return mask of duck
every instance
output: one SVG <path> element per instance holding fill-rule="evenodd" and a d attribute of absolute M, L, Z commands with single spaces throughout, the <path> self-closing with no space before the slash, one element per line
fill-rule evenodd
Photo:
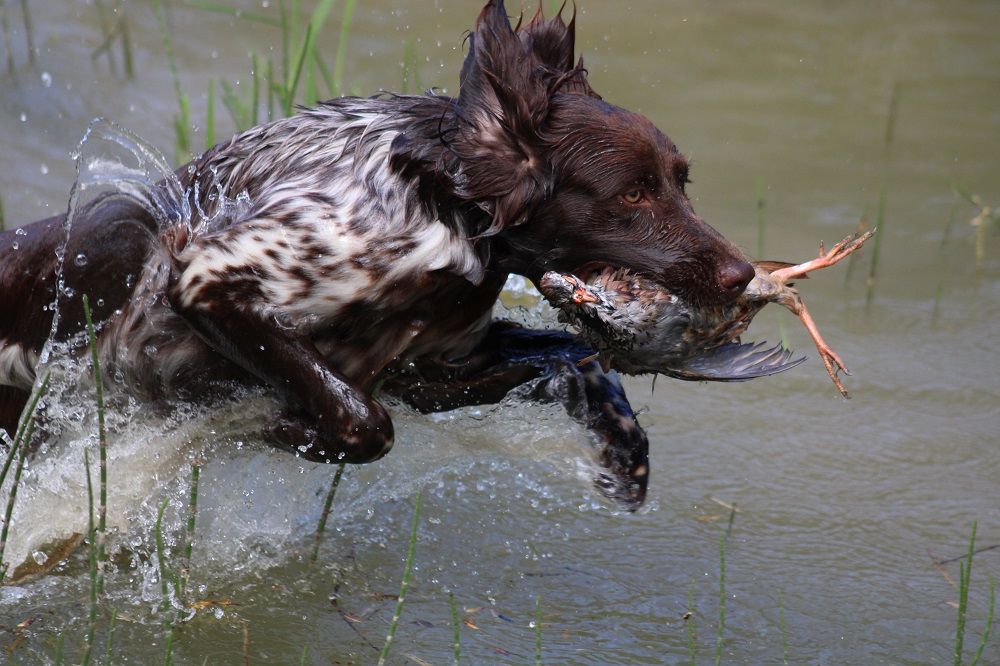
<path fill-rule="evenodd" d="M 661 374 L 692 381 L 743 381 L 786 371 L 806 361 L 780 344 L 769 348 L 765 342 L 745 343 L 740 340 L 755 316 L 769 303 L 778 303 L 796 315 L 808 332 L 834 385 L 845 398 L 850 396 L 840 376 L 850 374 L 842 358 L 827 344 L 793 281 L 807 278 L 809 273 L 835 265 L 860 248 L 877 231 L 873 229 L 864 233 L 852 234 L 826 251 L 822 243 L 817 258 L 797 264 L 779 261 L 752 261 L 755 273 L 740 297 L 726 304 L 699 304 L 680 297 L 649 278 L 621 269 L 606 268 L 584 280 L 570 273 L 546 272 L 540 280 L 539 291 L 558 312 L 559 320 L 572 326 L 580 338 L 594 348 L 607 365 L 625 374 Z"/>

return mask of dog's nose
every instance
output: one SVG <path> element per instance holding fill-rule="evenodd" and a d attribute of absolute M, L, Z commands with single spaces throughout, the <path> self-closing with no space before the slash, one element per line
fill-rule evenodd
<path fill-rule="evenodd" d="M 738 260 L 723 265 L 719 270 L 718 277 L 721 288 L 727 293 L 735 297 L 742 293 L 743 291 L 755 275 L 755 269 L 749 262 Z"/>

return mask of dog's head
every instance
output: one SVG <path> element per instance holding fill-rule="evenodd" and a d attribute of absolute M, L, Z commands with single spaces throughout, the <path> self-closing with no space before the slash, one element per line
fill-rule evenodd
<path fill-rule="evenodd" d="M 574 61 L 574 20 L 566 24 L 560 16 L 546 20 L 539 11 L 530 22 L 511 27 L 501 0 L 490 0 L 479 16 L 462 70 L 455 131 L 446 139 L 450 152 L 457 157 L 453 180 L 457 196 L 486 208 L 490 222 L 479 235 L 495 237 L 502 267 L 537 281 L 549 269 L 584 276 L 607 265 L 630 269 L 656 280 L 669 289 L 697 302 L 720 302 L 738 296 L 755 273 L 740 251 L 696 215 L 685 192 L 689 164 L 674 144 L 645 117 L 607 103 L 589 87 L 582 61 Z"/>

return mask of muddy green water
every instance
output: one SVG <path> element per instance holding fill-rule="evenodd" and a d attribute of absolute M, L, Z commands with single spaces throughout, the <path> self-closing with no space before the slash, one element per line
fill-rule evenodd
<path fill-rule="evenodd" d="M 453 661 L 449 591 L 460 607 L 463 663 L 534 663 L 536 603 L 541 598 L 541 659 L 548 664 L 653 664 L 688 662 L 690 623 L 698 663 L 714 660 L 719 600 L 719 540 L 733 503 L 738 507 L 726 551 L 723 663 L 915 664 L 952 662 L 958 563 L 933 564 L 963 553 L 974 520 L 982 547 L 1000 543 L 1000 264 L 996 226 L 985 229 L 977 246 L 976 208 L 954 194 L 953 185 L 1000 207 L 1000 4 L 993 2 L 830 2 L 710 4 L 580 1 L 578 46 L 587 60 L 593 85 L 607 100 L 645 113 L 694 160 L 692 194 L 699 213 L 753 256 L 799 261 L 853 230 L 864 215 L 873 223 L 885 188 L 880 260 L 870 304 L 865 290 L 872 250 L 859 259 L 848 281 L 844 266 L 817 276 L 802 287 L 822 330 L 852 369 L 850 402 L 837 396 L 802 329 L 785 313 L 765 312 L 751 330 L 755 338 L 776 340 L 783 332 L 811 361 L 781 376 L 734 385 L 629 380 L 630 396 L 650 434 L 653 472 L 646 508 L 627 516 L 598 500 L 580 469 L 582 432 L 556 409 L 516 403 L 429 418 L 396 409 L 397 445 L 385 462 L 346 473 L 317 565 L 307 561 L 331 470 L 270 453 L 239 426 L 266 412 L 263 406 L 221 416 L 192 411 L 183 434 L 151 417 L 113 439 L 112 488 L 147 475 L 150 481 L 113 512 L 120 537 L 141 558 L 110 574 L 95 648 L 104 660 L 112 608 L 119 613 L 114 635 L 114 663 L 159 663 L 165 653 L 151 524 L 162 497 L 169 497 L 167 541 L 177 557 L 186 483 L 186 457 L 205 452 L 190 597 L 232 603 L 200 611 L 174 631 L 175 663 L 242 663 L 245 635 L 251 663 L 300 663 L 356 663 L 375 663 L 393 612 L 417 489 L 424 491 L 415 567 L 390 663 L 444 664 Z M 8 227 L 63 211 L 74 175 L 71 153 L 92 116 L 108 116 L 170 153 L 176 100 L 152 10 L 146 2 L 125 3 L 135 51 L 136 79 L 127 82 L 90 54 L 102 42 L 97 9 L 91 2 L 30 2 L 38 63 L 27 65 L 20 11 L 7 1 L 16 72 L 0 85 L 0 188 Z M 400 88 L 407 40 L 418 57 L 420 84 L 455 91 L 463 34 L 478 12 L 475 2 L 359 2 L 347 52 L 344 86 L 359 93 Z M 80 661 L 90 586 L 80 557 L 54 576 L 0 591 L 0 662 L 52 663 L 61 635 L 67 664 Z M 191 97 L 196 145 L 203 145 L 207 86 L 221 78 L 248 86 L 249 49 L 279 57 L 280 30 L 176 4 L 167 9 L 183 87 Z M 35 466 L 14 531 L 34 525 L 79 531 L 82 466 L 54 458 Z M 1000 547 L 978 554 L 972 578 L 967 647 L 977 645 L 988 605 L 987 574 L 1000 578 Z M 321 46 L 332 61 L 342 6 L 335 6 Z M 217 96 L 217 138 L 232 130 Z M 993 638 L 983 660 L 1000 661 L 1000 639 Z M 273 1 L 242 6 L 277 16 Z M 763 234 L 758 224 L 757 198 L 763 197 Z"/>

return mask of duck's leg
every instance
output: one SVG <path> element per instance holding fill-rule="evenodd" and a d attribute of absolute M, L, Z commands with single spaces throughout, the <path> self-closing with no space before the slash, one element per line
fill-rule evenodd
<path fill-rule="evenodd" d="M 780 298 L 778 302 L 799 317 L 814 343 L 828 373 L 837 388 L 846 399 L 850 397 L 846 388 L 838 376 L 841 370 L 848 376 L 851 374 L 842 360 L 825 341 L 819 331 L 818 327 L 801 298 L 793 289 L 786 289 Z"/>
<path fill-rule="evenodd" d="M 497 321 L 474 353 L 454 364 L 419 363 L 406 372 L 390 374 L 382 385 L 382 390 L 425 412 L 442 411 L 468 405 L 496 403 L 513 389 L 532 381 L 537 381 L 531 392 L 533 398 L 562 403 L 569 414 L 592 433 L 595 458 L 600 468 L 593 481 L 603 493 L 631 510 L 638 508 L 644 500 L 648 478 L 648 438 L 637 421 L 616 373 L 605 373 L 593 356 L 593 350 L 568 333 L 527 329 Z"/>
<path fill-rule="evenodd" d="M 818 258 L 803 263 L 780 269 L 771 272 L 770 276 L 783 284 L 797 278 L 804 277 L 807 273 L 832 266 L 844 259 L 859 248 L 875 234 L 877 230 L 873 229 L 863 234 L 854 234 L 844 239 L 827 251 L 821 243 Z"/>

